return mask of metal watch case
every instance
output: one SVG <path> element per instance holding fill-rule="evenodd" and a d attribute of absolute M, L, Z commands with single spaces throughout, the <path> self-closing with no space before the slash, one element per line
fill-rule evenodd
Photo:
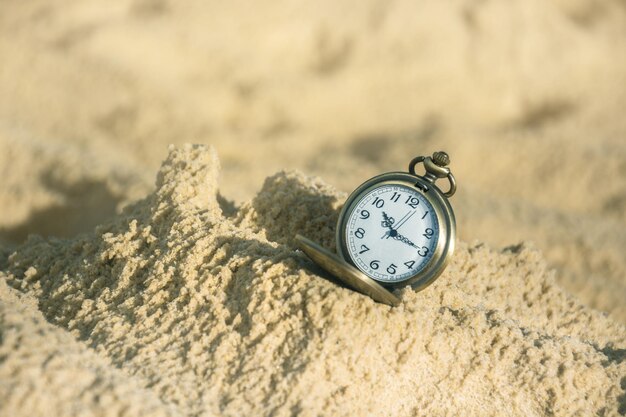
<path fill-rule="evenodd" d="M 345 233 L 350 214 L 363 196 L 370 191 L 384 185 L 400 185 L 413 188 L 430 202 L 435 212 L 439 227 L 438 241 L 433 255 L 427 265 L 415 274 L 401 281 L 391 283 L 379 281 L 372 277 L 376 282 L 389 289 L 410 286 L 417 291 L 421 290 L 428 286 L 442 273 L 454 251 L 456 235 L 456 223 L 454 213 L 446 196 L 435 184 L 433 178 L 424 177 L 404 172 L 390 172 L 373 177 L 358 187 L 348 198 L 340 213 L 336 230 L 337 251 L 339 256 L 346 262 L 358 269 L 350 257 L 348 251 Z M 449 195 L 453 194 L 456 185 L 451 178 L 451 191 L 444 193 Z M 410 170 L 414 172 L 414 163 Z"/>

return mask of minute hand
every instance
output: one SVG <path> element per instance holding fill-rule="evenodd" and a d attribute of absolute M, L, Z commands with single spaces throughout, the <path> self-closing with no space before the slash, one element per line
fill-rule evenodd
<path fill-rule="evenodd" d="M 398 240 L 413 247 L 417 249 L 421 249 L 419 247 L 415 245 L 412 241 L 400 234 L 396 234 L 398 235 L 394 236 L 394 239 Z"/>

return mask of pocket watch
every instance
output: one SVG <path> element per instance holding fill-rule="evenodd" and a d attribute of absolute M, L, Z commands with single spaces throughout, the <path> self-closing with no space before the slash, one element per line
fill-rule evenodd
<path fill-rule="evenodd" d="M 371 297 L 376 301 L 391 305 L 398 305 L 401 301 L 392 291 L 408 285 L 418 292 L 428 286 L 442 273 L 454 251 L 456 232 L 455 216 L 448 200 L 456 191 L 456 181 L 448 166 L 450 161 L 446 152 L 436 152 L 431 157 L 418 156 L 410 162 L 408 172 L 389 172 L 371 178 L 358 187 L 347 199 L 339 215 L 336 231 L 337 254 L 332 253 L 314 242 L 300 235 L 295 236 L 298 246 L 315 262 L 348 286 Z M 441 191 L 435 181 L 444 178 L 448 180 L 448 191 Z M 422 176 L 415 171 L 418 164 L 423 164 L 425 172 Z"/>

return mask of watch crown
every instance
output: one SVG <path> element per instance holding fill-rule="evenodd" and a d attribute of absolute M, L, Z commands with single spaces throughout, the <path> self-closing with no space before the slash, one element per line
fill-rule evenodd
<path fill-rule="evenodd" d="M 438 166 L 443 167 L 447 166 L 450 162 L 450 158 L 449 158 L 448 154 L 442 151 L 440 151 L 434 153 L 432 159 L 434 163 Z"/>

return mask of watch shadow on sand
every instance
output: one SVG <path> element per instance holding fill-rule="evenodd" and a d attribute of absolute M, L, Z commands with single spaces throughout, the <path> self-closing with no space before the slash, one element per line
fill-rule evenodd
<path fill-rule="evenodd" d="M 260 192 L 252 201 L 252 206 L 257 215 L 254 221 L 256 225 L 264 230 L 268 240 L 296 248 L 295 239 L 296 234 L 300 234 L 317 242 L 331 251 L 335 251 L 335 228 L 342 203 L 338 199 L 335 190 L 316 179 L 308 177 L 296 171 L 288 172 L 283 171 L 267 178 Z"/>

